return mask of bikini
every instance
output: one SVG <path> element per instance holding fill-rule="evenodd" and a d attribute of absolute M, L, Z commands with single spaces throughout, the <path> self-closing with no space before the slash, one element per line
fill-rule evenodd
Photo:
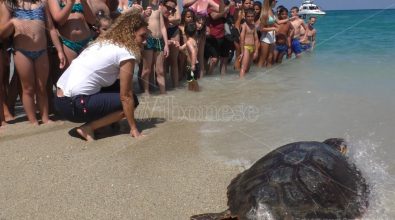
<path fill-rule="evenodd" d="M 255 50 L 255 45 L 244 45 L 244 47 L 250 54 L 254 52 Z M 251 30 L 252 34 L 254 34 L 253 30 L 252 32 Z"/>
<path fill-rule="evenodd" d="M 83 13 L 83 5 L 80 3 L 75 3 L 72 8 L 71 13 Z M 61 2 L 60 1 L 59 5 L 61 8 L 62 10 L 65 6 L 65 3 Z"/>
<path fill-rule="evenodd" d="M 79 54 L 86 46 L 91 40 L 92 38 L 91 36 L 83 40 L 79 41 L 73 41 L 66 38 L 62 36 L 60 36 L 60 38 L 63 44 L 64 45 L 72 50 L 76 53 Z M 83 9 L 83 5 L 80 3 L 75 3 L 72 8 L 71 13 L 79 13 L 83 14 L 84 10 Z M 66 6 L 65 5 L 63 2 L 60 2 L 59 5 L 62 9 Z"/>
<path fill-rule="evenodd" d="M 268 44 L 274 44 L 276 41 L 275 35 L 275 31 L 269 31 L 265 33 L 263 32 L 261 37 L 261 41 Z M 274 25 L 276 21 L 276 18 L 273 16 L 268 15 L 267 25 Z"/>
<path fill-rule="evenodd" d="M 203 17 L 208 17 L 208 15 L 207 8 L 201 8 L 200 9 L 199 4 L 194 3 L 193 5 L 188 8 L 193 11 L 194 11 L 195 14 Z M 206 2 L 209 0 L 200 0 L 202 1 L 198 3 L 204 2 Z"/>
<path fill-rule="evenodd" d="M 127 8 L 131 8 L 133 4 L 133 1 L 132 0 L 128 0 L 128 3 Z M 125 10 L 123 8 L 119 8 L 118 6 L 117 11 L 119 13 L 121 13 Z"/>
<path fill-rule="evenodd" d="M 30 9 L 29 11 L 28 9 L 14 8 L 12 16 L 15 18 L 23 20 L 40 20 L 44 22 L 45 22 L 45 12 L 44 5 L 40 5 L 40 6 L 34 9 Z M 34 61 L 35 60 L 46 52 L 46 49 L 44 49 L 36 51 L 30 51 L 18 48 L 13 49 L 20 52 L 23 54 L 23 55 L 33 60 Z"/>

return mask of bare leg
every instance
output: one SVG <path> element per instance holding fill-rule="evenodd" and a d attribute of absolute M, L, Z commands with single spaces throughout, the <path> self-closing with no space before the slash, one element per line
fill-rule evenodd
<path fill-rule="evenodd" d="M 150 76 L 152 71 L 153 57 L 153 51 L 151 50 L 144 50 L 143 55 L 143 65 L 142 78 L 144 89 L 144 93 L 148 95 L 149 93 L 149 88 Z"/>
<path fill-rule="evenodd" d="M 9 97 L 14 98 L 11 96 L 15 96 L 13 104 L 14 105 L 18 91 L 18 84 L 14 82 L 15 86 L 11 87 L 9 82 L 10 74 L 10 58 L 9 60 L 10 55 L 7 53 L 3 53 L 2 62 L 4 63 L 0 66 L 3 68 L 3 75 L 2 79 L 4 83 L 0 85 L 3 89 L 3 98 L 0 108 L 3 108 L 3 112 L 5 121 L 9 121 L 14 120 L 14 116 L 11 114 L 9 106 Z M 15 77 L 14 78 L 18 77 L 14 73 Z"/>
<path fill-rule="evenodd" d="M 240 70 L 241 66 L 241 61 L 240 63 L 239 57 L 241 53 L 241 51 L 240 44 L 236 42 L 234 42 L 235 50 L 236 54 L 236 58 L 234 64 L 234 69 L 236 70 Z"/>
<path fill-rule="evenodd" d="M 29 121 L 34 125 L 38 125 L 38 122 L 36 118 L 35 111 L 35 104 L 34 100 L 35 90 L 35 81 L 34 66 L 33 61 L 26 57 L 17 50 L 14 57 L 15 62 L 15 66 L 19 75 L 22 86 L 22 102 Z"/>
<path fill-rule="evenodd" d="M 256 60 L 253 60 L 253 62 L 256 66 L 257 65 L 259 64 L 260 54 L 261 56 L 260 50 L 261 46 L 259 43 L 258 48 L 255 49 L 258 50 L 258 56 Z"/>
<path fill-rule="evenodd" d="M 204 55 L 206 39 L 206 38 L 205 34 L 204 36 L 200 38 L 200 40 L 198 48 L 198 59 L 200 70 L 200 78 L 204 77 L 206 71 L 205 70 L 205 64 Z"/>
<path fill-rule="evenodd" d="M 280 54 L 279 54 L 277 59 L 277 63 L 280 63 L 281 64 L 284 56 L 285 54 L 286 53 L 282 53 Z"/>
<path fill-rule="evenodd" d="M 244 48 L 244 54 L 242 58 L 242 62 L 240 63 L 242 63 L 240 73 L 240 79 L 243 79 L 250 63 L 250 54 L 249 50 L 248 50 Z"/>
<path fill-rule="evenodd" d="M 3 83 L 5 72 L 4 64 L 3 59 L 3 55 L 4 55 L 2 50 L 0 47 L 0 103 L 2 106 L 0 106 L 0 126 L 4 125 L 5 123 L 5 115 L 4 117 L 3 105 L 5 97 L 4 83 Z"/>
<path fill-rule="evenodd" d="M 258 65 L 259 67 L 263 67 L 267 66 L 267 59 L 269 54 L 270 44 L 269 44 L 262 42 L 261 41 L 260 48 L 260 55 Z"/>
<path fill-rule="evenodd" d="M 44 124 L 52 122 L 49 118 L 48 96 L 48 94 L 46 88 L 49 72 L 49 64 L 48 57 L 47 53 L 45 53 L 34 61 L 35 68 L 35 74 L 36 80 L 35 80 L 37 100 L 38 103 L 42 121 Z"/>
<path fill-rule="evenodd" d="M 66 64 L 64 68 L 65 69 L 69 66 L 74 59 L 78 56 L 78 54 L 66 46 L 64 44 L 63 47 L 64 53 L 66 57 Z"/>
<path fill-rule="evenodd" d="M 209 68 L 208 73 L 210 76 L 213 72 L 215 68 L 216 67 L 219 60 L 219 58 L 215 57 L 211 57 L 209 62 Z"/>
<path fill-rule="evenodd" d="M 273 62 L 274 63 L 278 63 L 279 52 L 275 49 L 273 52 L 273 60 L 272 58 Z"/>
<path fill-rule="evenodd" d="M 166 94 L 165 80 L 164 73 L 164 56 L 163 52 L 155 52 L 154 55 L 154 59 L 156 60 L 155 64 L 155 68 L 157 79 L 157 81 L 159 85 L 160 93 L 162 94 Z"/>
<path fill-rule="evenodd" d="M 104 117 L 94 121 L 85 124 L 77 129 L 78 134 L 86 140 L 89 141 L 93 141 L 94 139 L 94 131 L 99 128 L 110 125 L 113 123 L 117 122 L 124 118 L 124 114 L 123 111 L 119 111 L 112 113 L 105 116 Z"/>
<path fill-rule="evenodd" d="M 13 114 L 15 113 L 15 104 L 18 97 L 22 98 L 22 88 L 16 68 L 14 68 L 14 73 L 9 84 L 8 89 L 6 104 L 7 104 L 10 113 L 11 119 L 9 120 L 13 120 L 14 118 Z M 4 111 L 5 115 L 6 117 L 6 111 Z"/>
<path fill-rule="evenodd" d="M 185 65 L 186 57 L 184 53 L 179 53 L 178 59 L 179 75 L 179 81 L 183 79 L 185 74 Z"/>
<path fill-rule="evenodd" d="M 269 53 L 267 59 L 267 67 L 270 68 L 272 66 L 273 62 L 273 58 L 274 44 L 270 44 L 269 47 Z"/>
<path fill-rule="evenodd" d="M 220 58 L 221 62 L 220 68 L 221 74 L 222 76 L 226 75 L 227 71 L 228 57 L 222 57 Z"/>
<path fill-rule="evenodd" d="M 179 86 L 179 78 L 178 63 L 178 59 L 179 49 L 177 48 L 173 45 L 171 45 L 170 48 L 170 54 L 168 58 L 169 64 L 170 62 L 171 73 L 173 85 L 175 88 Z"/>

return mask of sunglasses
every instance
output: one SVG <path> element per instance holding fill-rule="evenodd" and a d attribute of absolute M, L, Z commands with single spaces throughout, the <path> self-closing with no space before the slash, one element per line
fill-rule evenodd
<path fill-rule="evenodd" d="M 171 13 L 175 13 L 176 11 L 176 9 L 170 6 L 166 5 L 164 5 L 169 12 Z"/>

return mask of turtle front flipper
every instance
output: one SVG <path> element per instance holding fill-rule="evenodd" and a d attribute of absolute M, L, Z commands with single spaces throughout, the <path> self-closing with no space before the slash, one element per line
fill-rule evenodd
<path fill-rule="evenodd" d="M 226 211 L 219 213 L 208 213 L 191 216 L 190 220 L 237 220 L 239 219 L 235 216 L 232 216 L 229 210 L 226 210 Z"/>

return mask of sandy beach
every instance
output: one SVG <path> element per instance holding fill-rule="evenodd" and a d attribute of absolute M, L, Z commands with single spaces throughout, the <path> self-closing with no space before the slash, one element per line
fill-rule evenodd
<path fill-rule="evenodd" d="M 77 124 L 62 122 L 33 128 L 25 122 L 9 125 L 1 130 L 0 139 L 0 220 L 14 219 L 187 219 L 193 214 L 222 211 L 226 208 L 226 187 L 234 176 L 239 172 L 239 168 L 224 164 L 205 157 L 198 146 L 199 135 L 197 131 L 200 125 L 196 122 L 178 121 L 168 121 L 153 115 L 150 120 L 139 121 L 139 126 L 147 136 L 141 139 L 130 138 L 126 133 L 116 133 L 91 143 L 72 137 L 69 133 Z"/>

